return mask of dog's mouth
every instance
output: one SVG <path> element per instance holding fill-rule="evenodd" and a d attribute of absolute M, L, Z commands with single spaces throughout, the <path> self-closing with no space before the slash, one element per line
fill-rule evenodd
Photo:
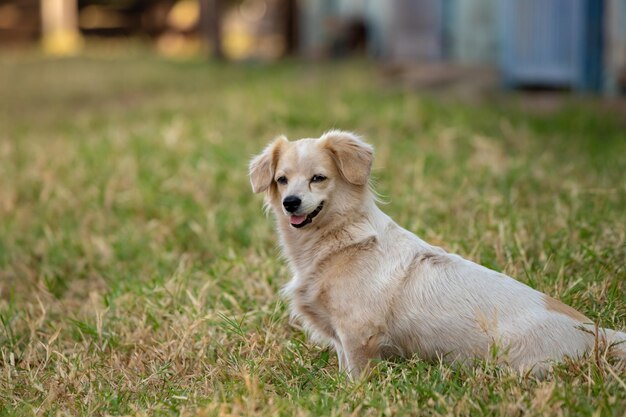
<path fill-rule="evenodd" d="M 322 201 L 316 209 L 307 215 L 291 215 L 289 219 L 291 226 L 296 228 L 300 228 L 305 226 L 311 223 L 313 218 L 314 218 L 319 214 L 323 207 L 325 201 Z"/>

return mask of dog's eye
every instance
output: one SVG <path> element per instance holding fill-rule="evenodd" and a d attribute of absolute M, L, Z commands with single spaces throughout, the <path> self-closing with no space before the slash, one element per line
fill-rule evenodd
<path fill-rule="evenodd" d="M 284 176 L 282 176 L 278 178 L 277 177 L 276 182 L 282 185 L 284 185 L 288 183 L 288 179 Z"/>
<path fill-rule="evenodd" d="M 321 182 L 327 179 L 325 176 L 321 175 L 315 175 L 311 178 L 311 182 L 315 183 L 317 182 Z"/>

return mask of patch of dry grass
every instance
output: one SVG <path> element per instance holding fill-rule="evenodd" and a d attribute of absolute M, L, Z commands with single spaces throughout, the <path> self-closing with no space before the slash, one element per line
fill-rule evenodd
<path fill-rule="evenodd" d="M 379 364 L 370 379 L 354 385 L 338 373 L 334 353 L 314 346 L 290 323 L 277 291 L 289 276 L 277 253 L 271 220 L 263 217 L 260 199 L 251 194 L 246 174 L 247 160 L 278 132 L 293 137 L 317 135 L 330 127 L 356 130 L 375 144 L 377 188 L 389 202 L 384 209 L 401 224 L 427 240 L 513 276 L 576 307 L 606 327 L 626 327 L 625 276 L 626 139 L 624 122 L 594 109 L 594 102 L 569 102 L 551 115 L 528 114 L 509 103 L 516 98 L 494 97 L 492 103 L 467 104 L 382 87 L 376 72 L 362 64 L 315 67 L 292 63 L 274 67 L 234 67 L 200 62 L 170 63 L 144 53 L 118 53 L 115 61 L 98 54 L 71 60 L 50 61 L 31 54 L 0 56 L 0 302 L 0 415 L 399 415 L 582 415 L 621 416 L 626 412 L 625 375 L 601 355 L 559 366 L 544 382 L 512 374 L 489 363 L 471 370 L 418 361 Z"/>

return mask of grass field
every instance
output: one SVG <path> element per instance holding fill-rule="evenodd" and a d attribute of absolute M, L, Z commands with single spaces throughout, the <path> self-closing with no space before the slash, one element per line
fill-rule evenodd
<path fill-rule="evenodd" d="M 518 376 L 488 363 L 470 370 L 413 360 L 378 364 L 370 379 L 353 384 L 338 372 L 334 353 L 311 344 L 298 328 L 289 324 L 287 310 L 277 291 L 290 277 L 285 264 L 279 260 L 272 220 L 263 215 L 261 197 L 251 194 L 246 163 L 274 136 L 282 132 L 293 138 L 317 135 L 332 127 L 358 131 L 376 146 L 375 186 L 388 202 L 383 209 L 399 223 L 428 241 L 512 276 L 571 305 L 606 327 L 626 328 L 626 122 L 593 100 L 567 100 L 558 109 L 544 112 L 519 105 L 515 96 L 495 96 L 488 100 L 463 101 L 405 91 L 382 80 L 379 72 L 361 62 L 311 67 L 300 63 L 239 67 L 201 62 L 167 62 L 145 53 L 114 50 L 66 60 L 46 60 L 32 53 L 0 55 L 0 415 L 309 415 L 624 416 L 626 412 L 626 375 L 599 354 L 559 366 L 547 380 Z"/>

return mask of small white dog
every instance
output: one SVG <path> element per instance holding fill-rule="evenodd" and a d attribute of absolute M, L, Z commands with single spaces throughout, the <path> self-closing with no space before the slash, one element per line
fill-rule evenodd
<path fill-rule="evenodd" d="M 549 367 L 550 361 L 579 356 L 591 350 L 598 340 L 612 345 L 612 352 L 622 359 L 626 357 L 625 333 L 600 328 L 597 333 L 592 321 L 572 308 L 507 276 L 430 245 L 398 225 L 378 208 L 368 183 L 373 159 L 373 148 L 351 133 L 331 130 L 317 139 L 302 139 L 291 143 L 284 137 L 279 137 L 251 161 L 249 173 L 253 192 L 266 192 L 266 204 L 274 210 L 282 246 L 294 275 L 283 291 L 290 300 L 292 311 L 316 341 L 333 345 L 337 352 L 340 369 L 345 370 L 354 378 L 360 375 L 370 360 L 396 355 L 407 357 L 416 354 L 421 358 L 465 362 L 496 357 L 498 361 L 520 370 L 540 373 Z"/>

